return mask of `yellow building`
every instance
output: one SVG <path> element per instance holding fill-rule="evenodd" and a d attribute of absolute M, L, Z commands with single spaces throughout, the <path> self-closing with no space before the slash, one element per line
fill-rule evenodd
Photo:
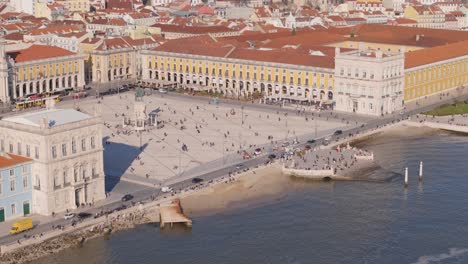
<path fill-rule="evenodd" d="M 90 1 L 88 0 L 55 0 L 55 2 L 61 4 L 67 9 L 71 12 L 89 12 L 90 10 Z"/>
<path fill-rule="evenodd" d="M 104 84 L 109 84 L 117 82 L 123 82 L 121 83 L 136 81 L 141 74 L 141 60 L 140 51 L 144 49 L 150 49 L 155 47 L 160 44 L 154 38 L 133 39 L 129 37 L 120 37 L 122 38 L 102 39 L 87 39 L 81 43 L 81 47 L 86 57 L 86 66 L 85 70 L 87 83 Z"/>
<path fill-rule="evenodd" d="M 410 101 L 430 95 L 451 91 L 457 91 L 456 89 L 468 84 L 468 41 L 463 41 L 450 44 L 407 53 L 405 55 L 405 84 L 404 97 L 406 102 Z"/>
<path fill-rule="evenodd" d="M 1 87 L 1 91 L 5 91 L 3 100 L 23 98 L 29 95 L 39 93 L 51 93 L 69 90 L 80 90 L 84 88 L 83 72 L 84 72 L 83 56 L 58 47 L 39 45 L 33 45 L 26 49 L 15 51 L 10 51 L 6 53 L 8 60 L 9 83 L 8 87 Z"/>
<path fill-rule="evenodd" d="M 307 50 L 268 50 L 252 49 L 230 45 L 207 36 L 197 38 L 172 40 L 152 50 L 142 52 L 143 73 L 142 80 L 148 84 L 157 83 L 176 84 L 180 87 L 193 90 L 206 90 L 218 93 L 231 97 L 262 95 L 270 99 L 286 99 L 298 101 L 319 101 L 332 103 L 333 97 L 333 88 L 334 58 L 319 51 L 312 53 Z"/>
<path fill-rule="evenodd" d="M 48 1 L 38 0 L 34 3 L 34 16 L 40 18 L 46 18 L 51 21 L 55 20 L 59 20 L 63 19 L 68 15 L 69 11 L 64 5 L 57 3 L 55 3 L 49 4 Z"/>
<path fill-rule="evenodd" d="M 418 5 L 408 5 L 404 10 L 404 17 L 410 19 L 417 21 L 418 27 L 429 28 L 445 28 L 445 14 L 440 8 L 435 5 L 430 6 Z"/>

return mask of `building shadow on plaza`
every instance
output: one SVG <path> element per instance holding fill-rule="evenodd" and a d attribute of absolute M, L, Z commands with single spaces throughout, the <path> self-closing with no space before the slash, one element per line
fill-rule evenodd
<path fill-rule="evenodd" d="M 127 170 L 132 170 L 131 166 L 132 164 L 144 150 L 148 146 L 147 142 L 140 147 L 126 144 L 113 142 L 110 137 L 104 137 L 103 140 L 104 152 L 103 150 L 104 160 L 104 171 L 106 176 L 105 181 L 105 186 L 106 192 L 111 192 L 119 182 L 121 178 Z"/>

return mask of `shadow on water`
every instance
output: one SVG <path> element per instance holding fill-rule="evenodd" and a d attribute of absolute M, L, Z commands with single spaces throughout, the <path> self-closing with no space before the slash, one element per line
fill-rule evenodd
<path fill-rule="evenodd" d="M 164 236 L 174 236 L 174 235 L 178 236 L 182 236 L 191 235 L 192 233 L 192 227 L 189 227 L 182 223 L 174 223 L 172 227 L 169 225 L 165 226 L 164 228 L 160 228 L 159 225 L 160 224 L 154 224 L 155 228 L 159 228 L 160 230 L 160 234 Z"/>
<path fill-rule="evenodd" d="M 134 160 L 144 151 L 148 144 L 146 143 L 140 147 L 120 143 L 110 142 L 110 145 L 105 143 L 111 139 L 108 136 L 103 138 L 103 142 L 104 150 L 103 154 L 104 158 L 104 169 L 106 177 L 105 184 L 106 192 L 111 192 L 118 183 L 125 172 L 129 169 L 131 169 L 131 165 Z"/>

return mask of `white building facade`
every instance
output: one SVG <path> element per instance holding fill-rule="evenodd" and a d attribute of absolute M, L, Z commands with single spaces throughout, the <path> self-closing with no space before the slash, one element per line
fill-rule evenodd
<path fill-rule="evenodd" d="M 102 136 L 100 111 L 96 111 L 93 116 L 71 109 L 50 109 L 6 118 L 0 121 L 0 140 L 1 148 L 9 152 L 28 157 L 34 160 L 34 169 L 31 173 L 32 177 L 34 213 L 46 215 L 76 208 L 77 206 L 96 202 L 105 198 Z"/>
<path fill-rule="evenodd" d="M 403 96 L 404 82 L 404 55 L 401 53 L 392 54 L 383 52 L 379 50 L 375 51 L 367 50 L 362 49 L 343 53 L 337 47 L 335 59 L 335 86 L 336 110 L 341 111 L 378 116 L 400 111 L 403 107 L 404 100 Z"/>

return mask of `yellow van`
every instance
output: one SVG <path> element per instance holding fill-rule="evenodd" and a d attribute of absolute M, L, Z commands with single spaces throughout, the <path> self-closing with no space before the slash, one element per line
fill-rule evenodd
<path fill-rule="evenodd" d="M 20 233 L 27 230 L 32 229 L 33 227 L 32 219 L 28 218 L 20 220 L 19 220 L 13 223 L 13 225 L 10 231 L 10 234 L 15 234 Z"/>

